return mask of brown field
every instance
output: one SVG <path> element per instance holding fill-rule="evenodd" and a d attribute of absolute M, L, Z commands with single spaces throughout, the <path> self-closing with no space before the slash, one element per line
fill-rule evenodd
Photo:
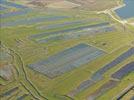
<path fill-rule="evenodd" d="M 67 1 L 59 1 L 61 2 L 56 2 L 48 4 L 47 7 L 50 8 L 62 8 L 67 9 L 79 7 L 80 5 Z"/>
<path fill-rule="evenodd" d="M 108 8 L 112 8 L 118 5 L 119 0 L 68 0 L 74 2 L 75 3 L 83 5 L 81 7 L 81 8 L 85 8 L 89 10 L 104 10 Z"/>
<path fill-rule="evenodd" d="M 58 8 L 62 8 L 60 9 L 65 8 L 65 9 L 68 8 L 66 9 L 71 8 L 76 8 L 76 7 L 80 9 L 84 9 L 94 11 L 99 11 L 107 9 L 112 8 L 119 5 L 120 0 L 22 0 L 24 1 L 18 0 L 12 0 L 10 1 L 15 1 L 19 2 L 23 3 L 22 2 L 29 6 L 39 7 L 46 8 L 55 8 L 53 9 Z"/>

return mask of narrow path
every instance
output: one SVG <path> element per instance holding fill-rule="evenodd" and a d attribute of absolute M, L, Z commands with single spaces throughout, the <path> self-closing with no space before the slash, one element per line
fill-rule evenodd
<path fill-rule="evenodd" d="M 18 73 L 19 71 L 18 76 L 18 77 L 17 81 L 22 84 L 22 87 L 23 85 L 26 89 L 26 91 L 27 89 L 29 93 L 37 100 L 49 100 L 47 98 L 42 95 L 41 94 L 38 90 L 33 84 L 27 76 L 26 70 L 25 70 L 23 61 L 20 55 L 17 53 L 12 49 L 11 49 L 4 45 L 4 47 L 8 49 L 8 51 L 9 49 L 12 55 L 13 57 L 14 55 L 14 60 L 18 60 L 15 62 L 19 63 L 19 67 L 18 65 L 19 69 Z M 27 87 L 26 85 L 27 83 Z M 33 90 L 30 90 L 31 89 Z"/>
<path fill-rule="evenodd" d="M 34 91 L 35 93 L 36 91 L 36 93 L 38 96 L 39 97 L 35 96 L 36 98 L 36 100 L 47 100 L 47 98 L 41 95 L 39 91 L 38 90 L 29 79 L 27 76 L 26 70 L 25 70 L 23 61 L 19 54 L 14 51 L 15 50 L 9 49 L 11 51 L 15 54 L 20 62 L 20 66 L 22 70 L 24 77 L 23 75 L 23 79 L 21 83 L 23 83 L 24 80 L 29 86 L 31 86 Z M 32 90 L 31 94 L 33 92 Z M 31 91 L 30 89 L 29 91 Z M 34 94 L 33 93 L 33 95 L 34 95 Z"/>
<path fill-rule="evenodd" d="M 131 24 L 126 20 L 122 20 L 115 17 L 115 15 L 111 14 L 115 12 L 115 10 L 120 8 L 124 6 L 125 6 L 125 4 L 121 4 L 120 2 L 121 1 L 117 2 L 118 6 L 110 9 L 105 9 L 107 10 L 97 12 L 97 14 L 102 14 L 100 13 L 108 14 L 112 19 L 121 24 L 124 26 L 127 24 Z"/>

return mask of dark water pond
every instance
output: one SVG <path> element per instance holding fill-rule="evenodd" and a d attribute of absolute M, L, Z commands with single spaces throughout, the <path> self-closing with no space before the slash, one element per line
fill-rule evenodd
<path fill-rule="evenodd" d="M 121 19 L 126 19 L 134 17 L 134 0 L 124 0 L 125 6 L 116 10 L 115 11 Z"/>

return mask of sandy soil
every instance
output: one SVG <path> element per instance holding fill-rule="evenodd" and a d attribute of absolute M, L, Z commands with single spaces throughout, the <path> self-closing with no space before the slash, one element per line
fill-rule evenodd
<path fill-rule="evenodd" d="M 55 2 L 47 5 L 46 7 L 55 8 L 66 8 L 64 9 L 73 8 L 81 6 L 80 5 L 67 1 L 61 1 L 59 2 Z"/>

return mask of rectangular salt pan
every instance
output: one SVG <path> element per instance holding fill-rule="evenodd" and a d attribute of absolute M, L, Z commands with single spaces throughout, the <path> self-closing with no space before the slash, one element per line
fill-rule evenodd
<path fill-rule="evenodd" d="M 113 74 L 112 75 L 113 78 L 121 79 L 128 74 L 133 71 L 134 73 L 134 62 L 132 62 L 128 64 Z"/>
<path fill-rule="evenodd" d="M 62 74 L 63 74 L 81 66 L 82 65 L 88 63 L 93 60 L 103 55 L 104 54 L 106 54 L 102 51 L 97 49 L 97 48 L 89 46 L 90 45 L 84 44 L 79 44 L 71 48 L 65 50 L 59 53 L 52 56 L 47 59 L 37 62 L 33 64 L 30 64 L 29 67 L 34 70 L 39 72 L 49 77 L 50 78 L 54 78 L 61 75 Z"/>

